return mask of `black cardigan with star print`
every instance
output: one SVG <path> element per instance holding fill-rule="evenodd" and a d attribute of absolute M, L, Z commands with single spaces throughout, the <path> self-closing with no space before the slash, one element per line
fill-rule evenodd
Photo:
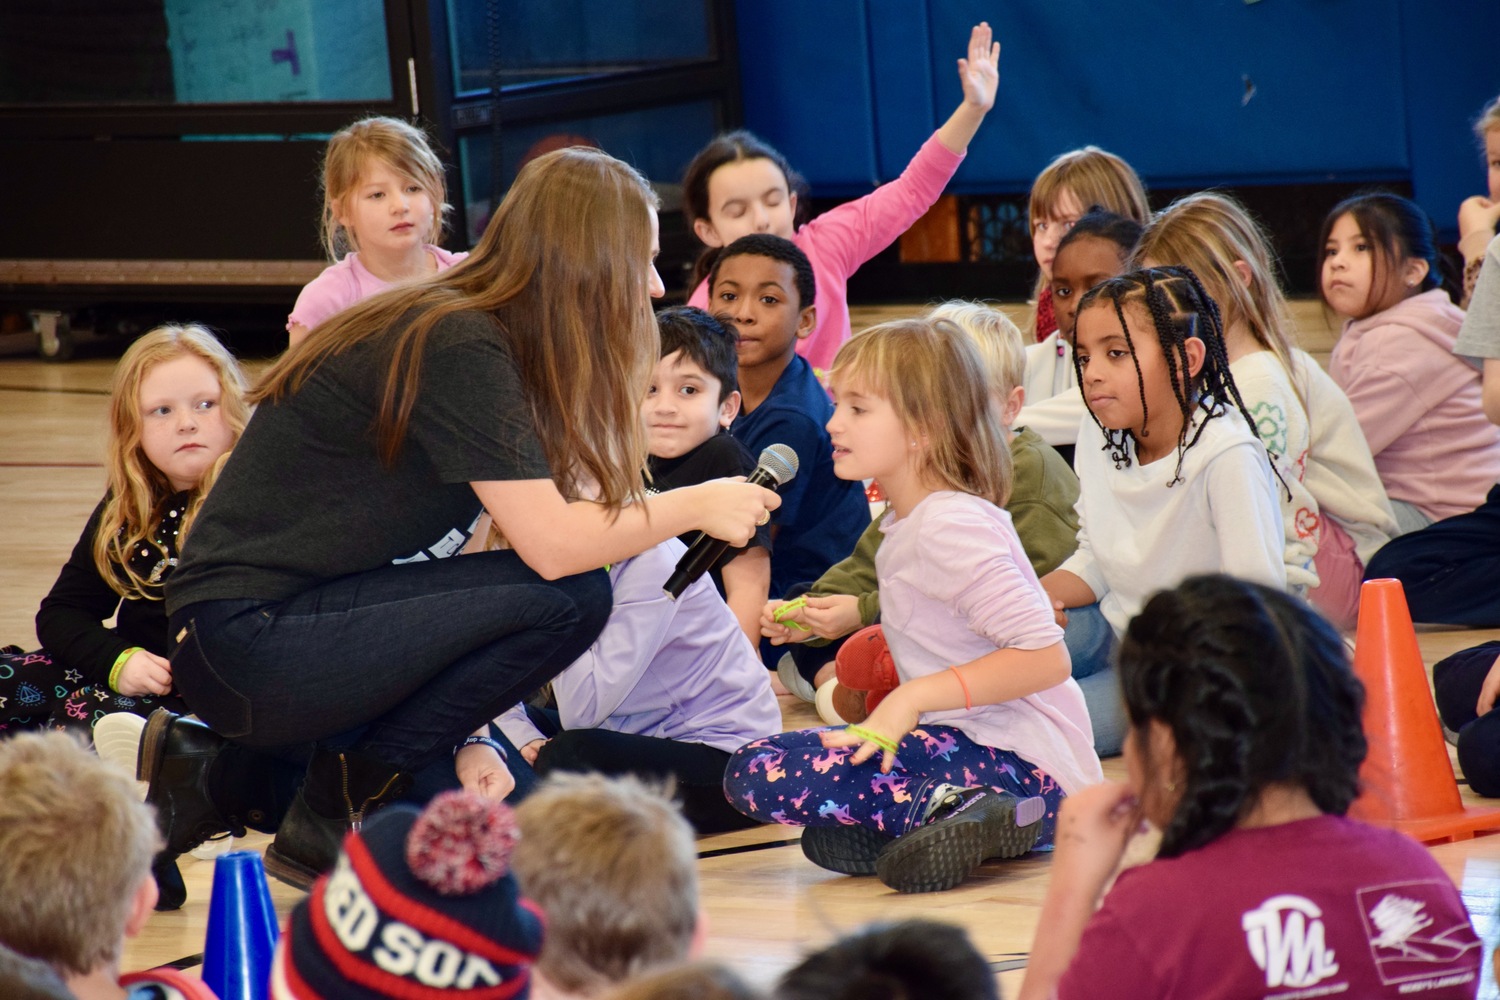
<path fill-rule="evenodd" d="M 47 596 L 42 601 L 36 617 L 37 637 L 70 686 L 107 685 L 108 675 L 120 653 L 137 646 L 164 657 L 168 651 L 168 621 L 163 600 L 123 599 L 99 573 L 93 558 L 93 546 L 104 505 L 102 500 L 93 512 L 77 544 Z M 155 592 L 177 561 L 177 538 L 180 522 L 189 495 L 184 492 L 168 497 L 160 508 L 162 518 L 154 535 L 167 554 L 147 545 L 131 555 L 133 568 L 156 584 Z M 105 624 L 112 616 L 116 620 L 113 628 Z"/>

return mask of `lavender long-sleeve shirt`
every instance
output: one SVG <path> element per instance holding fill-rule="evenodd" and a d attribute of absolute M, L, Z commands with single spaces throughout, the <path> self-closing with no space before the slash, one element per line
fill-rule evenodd
<path fill-rule="evenodd" d="M 674 603 L 662 589 L 685 548 L 675 537 L 609 568 L 615 601 L 609 619 L 593 646 L 552 681 L 564 730 L 592 728 L 701 744 L 732 752 L 750 741 L 781 731 L 780 709 L 761 660 L 707 575 L 699 578 Z M 495 721 L 517 748 L 543 737 L 518 705 Z"/>

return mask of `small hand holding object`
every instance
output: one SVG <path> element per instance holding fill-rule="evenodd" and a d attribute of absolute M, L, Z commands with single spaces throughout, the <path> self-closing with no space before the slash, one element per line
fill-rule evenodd
<path fill-rule="evenodd" d="M 170 694 L 172 687 L 171 663 L 166 659 L 143 649 L 137 649 L 127 660 L 117 679 L 116 689 L 120 694 L 132 697 L 153 695 L 164 696 Z"/>
<path fill-rule="evenodd" d="M 889 774 L 896 762 L 896 754 L 900 740 L 917 726 L 920 714 L 905 704 L 905 699 L 898 696 L 902 689 L 898 687 L 860 724 L 822 732 L 820 737 L 823 747 L 858 746 L 857 750 L 849 759 L 850 764 L 859 765 L 870 759 L 878 749 L 883 753 L 880 770 Z"/>

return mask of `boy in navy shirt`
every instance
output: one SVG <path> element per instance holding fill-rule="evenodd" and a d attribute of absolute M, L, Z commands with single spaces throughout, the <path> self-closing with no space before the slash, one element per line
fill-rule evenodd
<path fill-rule="evenodd" d="M 796 341 L 809 335 L 815 326 L 815 282 L 810 262 L 794 242 L 759 232 L 739 239 L 723 250 L 709 276 L 711 312 L 737 329 L 741 410 L 729 432 L 755 456 L 772 443 L 789 445 L 801 461 L 797 476 L 780 490 L 782 505 L 773 515 L 770 594 L 782 596 L 795 584 L 813 582 L 835 563 L 850 554 L 871 516 L 861 484 L 840 479 L 833 473 L 832 446 L 825 426 L 832 413 L 832 403 L 807 361 L 796 354 Z M 768 665 L 783 652 L 761 643 Z"/>

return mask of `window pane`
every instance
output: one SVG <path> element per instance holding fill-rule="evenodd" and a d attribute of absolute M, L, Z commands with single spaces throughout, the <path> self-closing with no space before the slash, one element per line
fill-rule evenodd
<path fill-rule="evenodd" d="M 458 144 L 463 171 L 468 246 L 476 244 L 490 218 L 493 189 L 507 190 L 523 165 L 541 154 L 570 145 L 593 145 L 639 169 L 662 197 L 664 210 L 674 209 L 680 201 L 680 179 L 690 159 L 717 131 L 716 101 L 702 100 L 694 102 L 572 120 L 504 128 L 500 141 L 500 177 L 493 176 L 492 135 L 488 131 L 462 137 Z"/>
<path fill-rule="evenodd" d="M 173 0 L 122 0 L 106 4 L 92 0 L 5 0 L 0 5 L 0 104 L 189 104 L 391 100 L 392 92 L 383 0 Z"/>
<path fill-rule="evenodd" d="M 459 93 L 490 90 L 492 62 L 497 66 L 502 87 L 608 74 L 628 70 L 704 60 L 712 56 L 706 0 L 645 0 L 635 3 L 598 0 L 447 0 L 454 66 L 454 86 Z M 491 38 L 487 7 L 498 10 L 498 29 Z"/>

